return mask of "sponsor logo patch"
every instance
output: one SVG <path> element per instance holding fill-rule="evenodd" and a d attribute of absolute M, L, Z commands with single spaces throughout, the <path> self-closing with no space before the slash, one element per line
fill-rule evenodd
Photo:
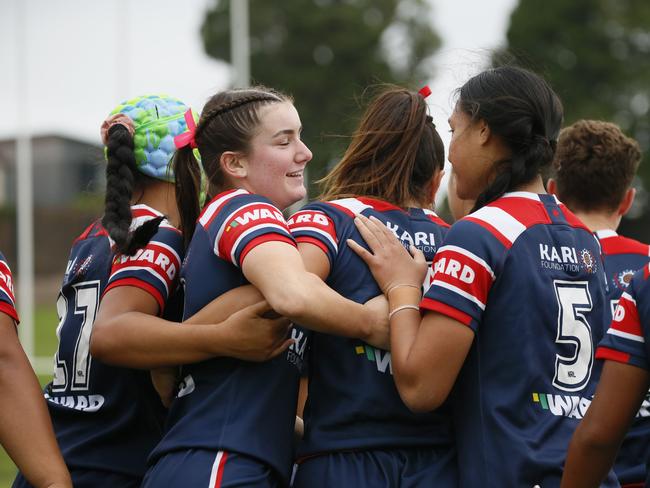
<path fill-rule="evenodd" d="M 367 345 L 359 345 L 355 347 L 355 353 L 360 356 L 364 356 L 366 360 L 374 363 L 379 372 L 393 374 L 392 370 L 391 353 L 371 346 L 366 344 Z"/>
<path fill-rule="evenodd" d="M 613 282 L 615 287 L 621 290 L 625 290 L 628 286 L 634 274 L 634 270 L 625 270 L 614 274 L 613 278 Z"/>
<path fill-rule="evenodd" d="M 595 273 L 597 269 L 597 263 L 595 258 L 593 254 L 590 250 L 584 249 L 580 253 L 580 259 L 582 264 L 582 268 L 589 273 Z"/>
<path fill-rule="evenodd" d="M 565 417 L 578 419 L 582 419 L 591 403 L 592 399 L 584 398 L 578 395 L 553 394 L 549 393 L 541 393 L 536 392 L 532 393 L 532 401 L 539 406 L 542 410 L 550 413 L 555 416 Z"/>

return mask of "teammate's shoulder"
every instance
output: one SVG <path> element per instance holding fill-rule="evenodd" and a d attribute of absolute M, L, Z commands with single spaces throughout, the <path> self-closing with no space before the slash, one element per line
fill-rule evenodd
<path fill-rule="evenodd" d="M 398 212 L 404 215 L 408 215 L 408 211 L 394 204 L 378 198 L 363 196 L 357 196 L 321 202 L 322 208 L 329 208 L 334 209 L 347 215 L 353 217 L 358 214 L 369 211 L 373 211 L 379 213 L 394 212 Z M 441 222 L 436 223 L 445 223 L 432 211 L 427 211 L 427 217 L 433 220 L 437 219 Z"/>
<path fill-rule="evenodd" d="M 312 201 L 308 203 L 303 206 L 298 210 L 292 214 L 292 216 L 300 213 L 301 212 L 313 211 L 318 212 L 330 212 L 335 210 L 334 206 L 329 205 L 329 202 L 315 200 L 317 201 Z"/>
<path fill-rule="evenodd" d="M 334 221 L 342 218 L 347 219 L 347 214 L 343 213 L 326 202 L 319 201 L 315 201 L 307 204 L 290 216 L 287 222 L 292 231 L 306 224 L 308 225 L 327 226 L 335 227 Z"/>
<path fill-rule="evenodd" d="M 101 219 L 97 219 L 97 220 L 90 224 L 78 237 L 73 240 L 73 245 L 85 240 L 94 238 L 99 237 L 107 237 L 108 233 L 101 223 Z"/>
<path fill-rule="evenodd" d="M 199 215 L 198 222 L 204 227 L 208 227 L 216 219 L 222 217 L 226 218 L 234 212 L 243 207 L 258 204 L 270 207 L 279 211 L 266 197 L 249 192 L 244 189 L 231 189 L 223 192 L 217 195 L 207 204 Z"/>
<path fill-rule="evenodd" d="M 643 300 L 650 300 L 650 262 L 645 264 L 642 268 L 636 271 L 630 280 L 629 285 L 625 291 L 629 296 L 632 295 L 635 297 L 643 296 L 648 297 Z"/>
<path fill-rule="evenodd" d="M 447 229 L 451 227 L 451 225 L 449 224 L 436 214 L 433 210 L 429 209 L 422 209 L 422 211 L 427 218 L 431 221 L 437 224 L 442 227 Z"/>
<path fill-rule="evenodd" d="M 600 230 L 595 232 L 601 245 L 602 250 L 605 255 L 628 254 L 635 254 L 650 257 L 650 245 L 641 242 L 634 239 L 619 235 L 614 230 Z"/>
<path fill-rule="evenodd" d="M 640 269 L 636 272 L 633 278 L 633 281 L 636 280 L 642 281 L 644 283 L 650 283 L 650 263 L 647 263 Z"/>
<path fill-rule="evenodd" d="M 591 233 L 591 231 L 583 221 L 576 215 L 563 203 L 558 201 L 558 205 L 562 212 L 565 218 L 568 225 L 574 228 L 582 230 L 586 232 Z"/>
<path fill-rule="evenodd" d="M 132 231 L 144 223 L 155 218 L 162 218 L 158 228 L 160 232 L 169 232 L 180 235 L 181 231 L 177 227 L 173 226 L 165 215 L 156 209 L 144 204 L 138 204 L 131 207 L 132 218 L 131 229 Z"/>
<path fill-rule="evenodd" d="M 550 223 L 550 219 L 544 210 L 538 195 L 525 192 L 514 192 L 505 195 L 473 212 L 457 222 L 452 226 L 450 233 L 458 234 L 462 230 L 466 230 L 478 235 L 490 235 L 498 240 L 504 246 L 509 249 L 518 238 L 522 234 L 529 228 L 539 223 Z M 483 231 L 477 230 L 476 226 Z"/>
<path fill-rule="evenodd" d="M 322 202 L 324 210 L 328 208 L 339 212 L 353 218 L 357 214 L 361 213 L 365 210 L 371 209 L 374 207 L 368 201 L 358 197 L 351 197 L 347 198 L 344 198 Z"/>

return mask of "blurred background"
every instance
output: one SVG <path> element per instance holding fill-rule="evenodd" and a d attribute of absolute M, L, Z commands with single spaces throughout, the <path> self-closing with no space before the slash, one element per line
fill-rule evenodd
<path fill-rule="evenodd" d="M 565 102 L 565 125 L 583 117 L 613 121 L 640 143 L 645 156 L 637 180 L 637 204 L 621 226 L 621 233 L 649 243 L 650 215 L 646 188 L 650 188 L 650 3 L 645 0 L 547 0 L 542 4 L 533 0 L 289 0 L 278 2 L 258 0 L 119 0 L 89 1 L 0 0 L 0 248 L 14 270 L 23 342 L 43 382 L 48 381 L 56 339 L 56 297 L 72 240 L 93 220 L 101 216 L 104 166 L 98 126 L 120 100 L 146 93 L 168 93 L 200 110 L 207 98 L 218 90 L 251 82 L 265 84 L 293 95 L 304 126 L 304 139 L 315 155 L 309 166 L 310 196 L 318 194 L 315 182 L 341 154 L 365 104 L 373 92 L 367 86 L 391 82 L 417 89 L 428 83 L 434 92 L 428 99 L 433 120 L 447 143 L 449 138 L 447 120 L 454 106 L 454 89 L 483 68 L 511 59 L 544 75 Z M 9 486 L 15 468 L 4 458 L 0 459 L 0 486 Z M 447 217 L 444 190 L 439 196 L 437 211 Z M 231 6 L 239 21 L 232 29 Z"/>

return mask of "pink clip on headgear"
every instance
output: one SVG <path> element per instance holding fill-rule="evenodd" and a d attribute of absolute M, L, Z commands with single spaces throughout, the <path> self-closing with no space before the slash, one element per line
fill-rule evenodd
<path fill-rule="evenodd" d="M 174 143 L 176 148 L 179 149 L 187 146 L 188 144 L 192 149 L 197 148 L 196 142 L 195 140 L 196 126 L 192 112 L 191 108 L 185 112 L 184 116 L 187 126 L 188 130 L 174 137 Z"/>
<path fill-rule="evenodd" d="M 422 87 L 418 92 L 423 98 L 427 98 L 432 92 L 428 85 L 426 85 Z"/>

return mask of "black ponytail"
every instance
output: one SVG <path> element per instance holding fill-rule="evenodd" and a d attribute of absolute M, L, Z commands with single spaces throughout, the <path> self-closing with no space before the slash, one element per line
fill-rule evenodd
<path fill-rule="evenodd" d="M 136 167 L 133 138 L 125 126 L 118 124 L 111 127 L 108 131 L 105 206 L 102 224 L 115 244 L 116 252 L 132 256 L 139 249 L 145 246 L 157 231 L 163 217 L 157 217 L 146 222 L 132 232 L 130 230 L 132 220 L 131 209 L 131 201 L 134 188 L 144 176 L 140 176 Z"/>
<path fill-rule="evenodd" d="M 534 136 L 529 144 L 522 147 L 520 151 L 508 159 L 496 163 L 496 176 L 484 191 L 478 197 L 472 212 L 497 199 L 507 192 L 511 191 L 516 188 L 533 180 L 538 173 L 552 161 L 555 151 L 551 142 L 540 136 Z"/>
<path fill-rule="evenodd" d="M 477 199 L 472 212 L 499 198 L 505 193 L 530 182 L 552 162 L 563 115 L 562 104 L 557 96 L 546 82 L 539 76 L 524 69 L 512 66 L 504 66 L 485 71 L 470 79 L 459 91 L 458 108 L 469 115 L 475 121 L 484 120 L 492 133 L 500 137 L 510 150 L 511 157 L 495 163 L 493 179 Z"/>

